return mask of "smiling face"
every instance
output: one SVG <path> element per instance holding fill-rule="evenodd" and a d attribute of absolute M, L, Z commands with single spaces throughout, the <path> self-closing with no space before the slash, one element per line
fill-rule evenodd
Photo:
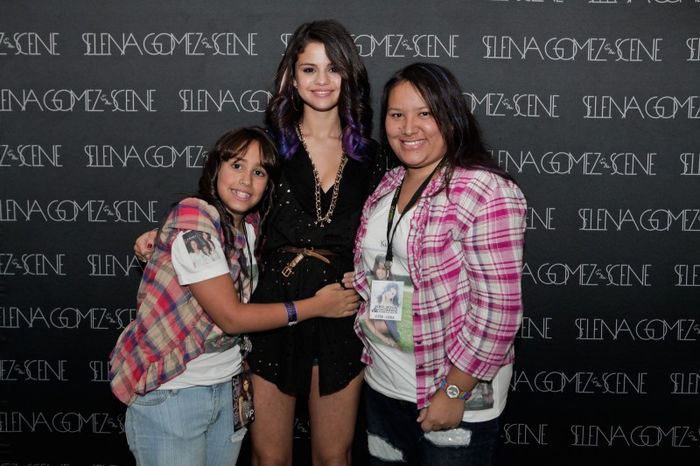
<path fill-rule="evenodd" d="M 342 82 L 341 75 L 326 54 L 325 47 L 321 42 L 309 42 L 298 56 L 295 64 L 293 84 L 306 107 L 319 111 L 328 111 L 337 108 Z"/>
<path fill-rule="evenodd" d="M 379 262 L 375 268 L 374 273 L 376 277 L 377 278 L 381 280 L 385 279 L 388 275 L 385 263 L 383 262 Z"/>
<path fill-rule="evenodd" d="M 268 182 L 268 174 L 262 164 L 260 147 L 257 141 L 252 141 L 244 152 L 235 157 L 221 163 L 219 170 L 217 182 L 217 193 L 229 212 L 234 217 L 234 225 L 240 230 L 242 219 L 247 212 L 256 206 L 263 196 Z"/>
<path fill-rule="evenodd" d="M 389 301 L 393 300 L 397 293 L 397 291 L 394 287 L 390 287 L 384 294 L 384 298 Z"/>
<path fill-rule="evenodd" d="M 401 81 L 393 87 L 389 93 L 385 118 L 385 128 L 388 141 L 394 152 L 407 169 L 417 175 L 429 175 L 445 154 L 447 147 L 445 140 L 435 119 L 428 105 L 415 87 L 409 81 Z"/>

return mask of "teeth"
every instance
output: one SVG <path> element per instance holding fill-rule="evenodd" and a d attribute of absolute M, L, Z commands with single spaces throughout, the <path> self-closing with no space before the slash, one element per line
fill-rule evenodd
<path fill-rule="evenodd" d="M 239 197 L 246 199 L 247 199 L 251 196 L 250 195 L 249 193 L 242 192 L 237 190 L 233 190 L 233 193 Z"/>
<path fill-rule="evenodd" d="M 415 146 L 419 145 L 422 141 L 402 141 L 404 145 L 411 146 Z"/>

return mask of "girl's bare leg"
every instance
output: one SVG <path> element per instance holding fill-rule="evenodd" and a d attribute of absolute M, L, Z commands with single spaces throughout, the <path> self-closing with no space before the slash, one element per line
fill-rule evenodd
<path fill-rule="evenodd" d="M 318 367 L 314 366 L 312 370 L 311 389 L 309 400 L 309 412 L 311 423 L 312 451 L 312 466 L 349 466 L 351 462 L 351 453 L 363 377 L 362 372 L 343 389 L 328 395 L 320 396 L 318 385 Z"/>
<path fill-rule="evenodd" d="M 292 466 L 292 452 L 293 430 L 296 398 L 280 391 L 276 385 L 254 374 L 252 377 L 254 390 L 255 420 L 249 426 L 251 435 L 252 449 L 251 466 Z"/>

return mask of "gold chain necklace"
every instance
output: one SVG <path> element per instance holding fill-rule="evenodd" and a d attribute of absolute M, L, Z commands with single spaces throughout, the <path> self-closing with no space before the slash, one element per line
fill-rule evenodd
<path fill-rule="evenodd" d="M 342 153 L 341 160 L 332 189 L 332 196 L 328 211 L 323 217 L 321 214 L 321 186 L 319 174 L 314 164 L 306 144 L 300 124 L 298 122 L 296 126 L 296 131 L 300 141 L 309 158 L 312 165 L 315 185 L 315 201 L 316 219 L 315 224 L 323 228 L 326 223 L 331 224 L 333 212 L 336 206 L 339 190 L 339 185 L 342 178 L 343 169 L 347 162 L 347 157 L 345 153 Z"/>

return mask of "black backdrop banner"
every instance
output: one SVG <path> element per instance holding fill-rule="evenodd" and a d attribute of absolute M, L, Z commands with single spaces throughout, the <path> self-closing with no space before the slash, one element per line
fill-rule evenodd
<path fill-rule="evenodd" d="M 290 35 L 302 21 L 336 18 L 350 30 L 370 73 L 376 110 L 382 83 L 397 69 L 416 60 L 445 64 L 459 79 L 495 157 L 520 183 L 530 203 L 523 281 L 525 316 L 518 338 L 512 390 L 501 427 L 497 464 L 698 464 L 700 449 L 700 0 L 566 0 L 304 1 L 34 1 L 2 0 L 0 14 L 0 465 L 134 464 L 123 433 L 124 408 L 108 390 L 108 355 L 120 331 L 135 315 L 135 296 L 142 269 L 131 248 L 136 235 L 157 225 L 170 203 L 193 191 L 208 147 L 231 126 L 261 124 L 277 64 Z M 308 431 L 301 418 L 297 430 L 302 446 Z"/>

